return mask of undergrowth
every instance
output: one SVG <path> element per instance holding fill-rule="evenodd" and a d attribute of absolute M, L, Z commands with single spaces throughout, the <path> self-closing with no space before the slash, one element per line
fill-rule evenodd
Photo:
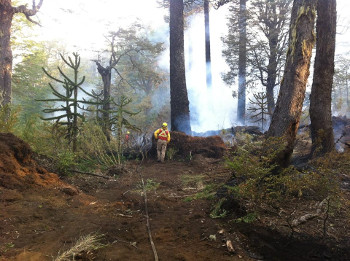
<path fill-rule="evenodd" d="M 97 169 L 104 170 L 116 165 L 120 165 L 123 159 L 119 158 L 117 151 L 118 150 L 117 143 L 113 138 L 108 142 L 100 126 L 93 122 L 81 123 L 81 130 L 78 137 L 78 150 L 73 154 L 71 146 L 65 137 L 65 132 L 64 127 L 58 125 L 53 122 L 42 121 L 37 114 L 19 121 L 19 107 L 4 107 L 0 109 L 0 132 L 10 132 L 27 142 L 36 153 L 51 159 L 50 162 L 55 166 L 51 166 L 60 174 L 65 175 L 73 174 L 72 170 L 78 170 L 88 172 L 93 172 Z"/>
<path fill-rule="evenodd" d="M 333 152 L 322 157 L 314 159 L 308 163 L 308 167 L 301 171 L 292 166 L 285 168 L 281 168 L 274 163 L 274 159 L 283 148 L 285 143 L 282 138 L 275 138 L 271 139 L 247 143 L 238 147 L 236 151 L 227 158 L 227 165 L 232 171 L 232 179 L 237 181 L 235 186 L 226 186 L 227 192 L 240 201 L 247 209 L 247 213 L 254 213 L 254 219 L 243 217 L 236 220 L 243 222 L 256 220 L 268 213 L 284 220 L 293 232 L 297 226 L 317 218 L 323 226 L 323 236 L 325 236 L 330 218 L 335 216 L 340 210 L 348 209 L 349 201 L 344 196 L 340 188 L 340 183 L 339 178 L 342 174 L 348 175 L 350 168 L 350 154 Z M 304 216 L 301 213 L 310 213 Z M 314 207 L 310 208 L 311 203 Z"/>

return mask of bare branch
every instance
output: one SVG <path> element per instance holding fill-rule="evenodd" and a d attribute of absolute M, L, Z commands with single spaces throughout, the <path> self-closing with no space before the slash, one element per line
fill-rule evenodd
<path fill-rule="evenodd" d="M 26 16 L 27 20 L 35 24 L 40 25 L 39 23 L 31 19 L 31 16 L 34 16 L 38 12 L 42 5 L 43 1 L 44 0 L 40 0 L 38 4 L 39 5 L 36 5 L 35 0 L 33 0 L 32 9 L 28 9 L 27 6 L 28 5 L 21 5 L 17 7 L 13 7 L 13 12 L 16 13 L 22 13 Z"/>

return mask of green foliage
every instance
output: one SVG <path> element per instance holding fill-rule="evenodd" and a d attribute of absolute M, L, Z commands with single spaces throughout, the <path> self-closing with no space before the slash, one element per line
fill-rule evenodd
<path fill-rule="evenodd" d="M 242 146 L 246 145 L 244 144 L 248 144 L 252 142 L 253 142 L 254 137 L 251 135 L 247 133 L 241 132 L 237 132 L 235 135 L 235 140 L 236 138 L 237 145 Z"/>
<path fill-rule="evenodd" d="M 147 179 L 146 181 L 145 188 L 146 191 L 152 191 L 157 190 L 160 185 L 160 183 L 158 182 L 156 182 L 151 179 Z"/>
<path fill-rule="evenodd" d="M 260 122 L 261 124 L 261 130 L 264 130 L 264 124 L 266 121 L 266 117 L 268 114 L 268 110 L 267 95 L 263 92 L 259 92 L 257 93 L 253 93 L 255 100 L 249 99 L 251 106 L 247 109 L 253 113 L 250 116 L 254 123 L 256 122 Z"/>
<path fill-rule="evenodd" d="M 215 198 L 216 190 L 218 187 L 218 185 L 216 184 L 209 184 L 205 186 L 204 189 L 196 193 L 195 195 L 191 196 L 185 198 L 185 201 L 188 202 L 199 199 L 206 199 L 211 200 Z"/>
<path fill-rule="evenodd" d="M 129 129 L 130 130 L 134 130 L 138 131 L 140 129 L 139 128 L 129 122 L 128 117 L 131 117 L 138 114 L 140 112 L 132 112 L 127 109 L 127 105 L 131 103 L 132 100 L 122 95 L 120 98 L 118 103 L 114 102 L 114 100 L 113 99 L 113 103 L 116 107 L 115 111 L 110 111 L 111 115 L 110 121 L 109 124 L 115 128 L 113 129 L 116 133 L 117 148 L 118 158 L 121 159 L 123 153 L 122 142 L 122 136 L 123 138 L 122 132 L 123 128 Z M 119 159 L 119 163 L 120 165 L 120 161 Z"/>
<path fill-rule="evenodd" d="M 213 218 L 213 219 L 226 217 L 227 213 L 227 211 L 222 209 L 222 205 L 226 200 L 225 198 L 221 198 L 214 206 L 214 207 L 210 214 L 210 217 Z"/>
<path fill-rule="evenodd" d="M 42 71 L 42 66 L 48 67 L 49 55 L 45 49 L 43 43 L 39 43 L 29 47 L 32 49 L 26 50 L 32 52 L 23 56 L 22 60 L 14 65 L 12 80 L 13 104 L 21 106 L 20 121 L 24 121 L 28 117 L 34 114 L 41 114 L 41 112 L 44 102 L 33 102 L 34 100 L 49 96 L 50 91 L 44 86 L 44 75 Z"/>
<path fill-rule="evenodd" d="M 131 124 L 142 128 L 142 132 L 147 132 L 153 130 L 159 123 L 159 117 L 162 117 L 160 109 L 158 105 L 166 105 L 169 96 L 168 85 L 164 80 L 168 79 L 167 72 L 158 66 L 158 58 L 164 49 L 163 43 L 155 41 L 155 33 L 139 24 L 136 23 L 127 28 L 123 28 L 111 33 L 109 37 L 111 44 L 107 52 L 112 54 L 108 58 L 109 62 L 109 66 L 112 66 L 116 74 L 112 74 L 111 91 L 111 96 L 119 105 L 122 99 L 114 97 L 133 97 L 128 107 L 140 112 L 128 119 Z M 111 100 L 111 110 L 117 110 L 118 107 Z M 156 100 L 157 104 L 155 107 L 155 95 L 161 98 Z M 165 110 L 169 110 L 167 105 Z M 166 94 L 157 94 L 163 92 Z"/>
<path fill-rule="evenodd" d="M 5 253 L 16 246 L 15 245 L 11 240 L 11 242 L 5 243 L 2 245 L 0 245 L 0 253 Z"/>
<path fill-rule="evenodd" d="M 76 154 L 71 151 L 62 151 L 57 154 L 57 161 L 56 159 L 58 169 L 61 174 L 67 175 L 71 173 L 71 170 L 75 168 L 76 165 L 77 167 L 76 158 Z"/>
<path fill-rule="evenodd" d="M 250 135 L 245 135 L 246 141 L 249 140 L 249 143 L 242 146 L 239 146 L 237 151 L 228 159 L 227 163 L 229 168 L 233 169 L 236 176 L 239 177 L 254 177 L 254 180 L 259 180 L 270 174 L 273 169 L 277 166 L 272 163 L 279 151 L 283 149 L 283 141 L 279 138 L 275 138 L 271 139 L 267 142 L 259 141 L 253 142 Z"/>
<path fill-rule="evenodd" d="M 9 105 L 5 105 L 1 107 L 0 108 L 0 132 L 13 132 L 14 130 L 14 128 L 18 120 L 18 115 L 19 111 L 20 111 L 18 107 L 16 107 Z"/>
<path fill-rule="evenodd" d="M 62 84 L 63 90 L 63 94 L 49 82 L 49 85 L 55 98 L 45 99 L 39 101 L 60 103 L 58 107 L 44 109 L 43 112 L 53 116 L 46 118 L 42 118 L 43 120 L 52 121 L 56 121 L 57 125 L 66 127 L 66 132 L 65 137 L 72 146 L 74 153 L 77 149 L 77 139 L 80 129 L 78 125 L 79 119 L 84 122 L 85 118 L 82 113 L 78 112 L 78 108 L 83 108 L 78 105 L 82 103 L 91 104 L 95 103 L 84 100 L 78 100 L 78 91 L 80 90 L 90 97 L 94 97 L 94 95 L 87 92 L 81 87 L 85 80 L 85 75 L 80 80 L 79 77 L 80 57 L 78 53 L 73 53 L 74 60 L 70 57 L 66 59 L 60 54 L 61 58 L 71 71 L 72 77 L 69 77 L 59 66 L 58 69 L 60 76 L 64 79 L 58 79 L 47 72 L 45 68 L 43 68 L 44 73 L 51 79 L 58 83 Z"/>
<path fill-rule="evenodd" d="M 181 178 L 181 180 L 184 186 L 187 186 L 198 187 L 199 182 L 201 185 L 205 176 L 203 175 L 182 175 Z"/>
<path fill-rule="evenodd" d="M 255 81 L 266 87 L 268 77 L 273 78 L 280 78 L 283 73 L 281 69 L 285 59 L 285 55 L 287 46 L 285 42 L 288 36 L 288 23 L 291 5 L 291 1 L 279 0 L 271 1 L 255 0 L 250 2 L 250 7 L 244 13 L 246 20 L 246 42 L 250 44 L 247 47 L 247 82 Z M 226 62 L 229 67 L 228 72 L 223 74 L 223 80 L 230 85 L 234 84 L 238 74 L 238 64 L 240 47 L 242 44 L 239 34 L 243 19 L 241 15 L 237 15 L 240 11 L 239 1 L 234 1 L 230 7 L 231 14 L 228 18 L 228 34 L 222 38 L 224 48 L 222 52 Z M 276 54 L 283 54 L 277 59 L 275 58 Z"/>
<path fill-rule="evenodd" d="M 252 223 L 256 221 L 258 217 L 258 214 L 254 212 L 255 213 L 249 213 L 246 215 L 240 218 L 235 219 L 234 222 L 239 223 Z"/>
<path fill-rule="evenodd" d="M 147 179 L 144 185 L 144 189 L 146 192 L 149 191 L 153 191 L 157 190 L 160 185 L 160 183 L 155 181 L 151 179 Z M 137 186 L 138 191 L 143 191 L 143 185 L 141 181 Z"/>
<path fill-rule="evenodd" d="M 122 158 L 117 158 L 121 155 L 116 153 L 118 149 L 118 145 L 117 141 L 113 138 L 108 142 L 108 141 L 103 131 L 101 126 L 93 122 L 86 122 L 83 126 L 81 134 L 78 138 L 79 146 L 79 154 L 83 160 L 84 159 L 90 162 L 96 162 L 100 165 L 106 168 L 116 165 L 120 164 Z"/>
<path fill-rule="evenodd" d="M 277 168 L 273 162 L 276 156 L 283 147 L 283 139 L 279 138 L 275 138 L 262 142 L 251 143 L 239 148 L 237 152 L 228 159 L 227 163 L 229 168 L 231 168 L 235 177 L 243 181 L 236 186 L 228 189 L 240 198 L 249 202 L 251 206 L 257 208 L 263 203 L 278 209 L 288 202 L 301 197 L 317 200 L 322 200 L 328 197 L 336 198 L 339 194 L 339 182 L 336 173 L 338 174 L 341 169 L 346 166 L 349 171 L 349 166 L 345 164 L 345 160 L 337 165 L 333 164 L 332 160 L 336 162 L 339 155 L 330 157 L 330 156 L 320 159 L 311 163 L 310 169 L 300 172 L 292 166 L 283 169 Z"/>
<path fill-rule="evenodd" d="M 170 147 L 170 149 L 169 147 L 166 151 L 166 155 L 167 159 L 172 160 L 174 159 L 174 157 L 178 152 L 179 151 L 175 148 Z"/>

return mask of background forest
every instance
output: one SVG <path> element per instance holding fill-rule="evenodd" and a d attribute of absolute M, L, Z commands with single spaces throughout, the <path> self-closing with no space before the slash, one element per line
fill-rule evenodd
<path fill-rule="evenodd" d="M 12 115 L 5 128 L 12 128 L 19 135 L 44 152 L 51 142 L 39 137 L 47 130 L 49 136 L 56 133 L 58 139 L 65 137 L 60 130 L 52 131 L 50 126 L 65 128 L 67 117 L 59 118 L 63 124 L 54 124 L 55 117 L 63 115 L 65 99 L 55 96 L 49 84 L 59 92 L 66 92 L 63 82 L 53 80 L 60 77 L 59 67 L 68 77 L 73 77 L 75 71 L 63 60 L 72 57 L 75 51 L 79 56 L 80 62 L 76 72 L 84 81 L 78 89 L 75 112 L 81 116 L 76 119 L 76 135 L 89 127 L 82 125 L 88 122 L 102 120 L 109 123 L 99 123 L 108 141 L 112 135 L 120 146 L 122 137 L 129 129 L 135 131 L 134 142 L 139 143 L 162 121 L 173 122 L 169 106 L 170 100 L 168 55 L 169 51 L 168 27 L 169 11 L 166 1 L 142 2 L 144 7 L 157 12 L 157 18 L 148 12 L 138 12 L 126 19 L 127 14 L 111 21 L 114 12 L 105 11 L 105 16 L 100 22 L 91 19 L 88 10 L 90 2 L 78 7 L 78 2 L 70 4 L 62 2 L 59 6 L 44 2 L 37 17 L 41 27 L 17 13 L 12 23 L 11 46 L 13 53 L 12 99 Z M 268 129 L 277 98 L 286 58 L 292 1 L 276 1 L 269 3 L 262 1 L 212 1 L 209 6 L 207 1 L 187 1 L 184 7 L 184 28 L 185 42 L 184 51 L 186 76 L 189 105 L 188 109 L 192 130 L 197 133 L 212 130 L 217 130 L 242 125 L 257 125 L 263 132 Z M 346 116 L 349 112 L 348 61 L 345 37 L 347 30 L 347 23 L 343 14 L 342 1 L 339 10 L 337 28 L 337 42 L 334 79 L 332 90 L 332 115 Z M 308 113 L 310 86 L 306 90 L 301 125 L 309 123 Z M 87 37 L 87 32 L 78 26 L 90 19 L 91 32 L 98 32 L 98 37 Z M 34 139 L 48 142 L 47 146 L 35 144 Z M 244 39 L 241 34 L 242 24 L 246 26 Z M 118 105 L 121 110 L 129 113 L 118 116 Z M 120 9 L 128 10 L 127 6 L 118 5 Z M 117 117 L 123 118 L 126 122 L 118 122 Z M 208 5 L 212 13 L 209 21 Z M 242 2 L 247 5 L 242 12 Z M 39 118 L 46 118 L 52 121 L 43 121 Z M 66 26 L 73 22 L 69 31 Z M 246 58 L 242 65 L 242 54 Z M 23 2 L 13 2 L 14 6 Z M 73 141 L 68 136 L 68 143 Z M 76 23 L 74 19 L 82 20 Z M 8 116 L 4 110 L 4 117 Z"/>

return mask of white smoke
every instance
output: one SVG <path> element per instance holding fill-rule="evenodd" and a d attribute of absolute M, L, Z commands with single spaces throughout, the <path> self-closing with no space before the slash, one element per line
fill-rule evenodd
<path fill-rule="evenodd" d="M 207 89 L 206 82 L 205 40 L 204 13 L 196 14 L 189 23 L 189 27 L 185 33 L 185 51 L 187 87 L 189 96 L 191 119 L 191 126 L 193 131 L 198 132 L 202 132 L 210 130 L 216 130 L 226 128 L 233 126 L 236 119 L 236 114 L 237 100 L 232 97 L 232 89 L 223 82 L 221 76 L 228 68 L 222 55 L 222 43 L 221 38 L 227 33 L 226 20 L 226 9 L 215 10 L 213 8 L 210 12 L 210 34 L 211 54 L 212 86 Z"/>

